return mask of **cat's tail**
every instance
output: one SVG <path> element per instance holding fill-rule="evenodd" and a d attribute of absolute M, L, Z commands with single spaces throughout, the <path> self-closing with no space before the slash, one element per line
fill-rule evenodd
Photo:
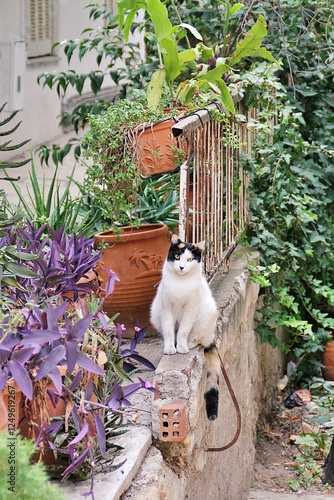
<path fill-rule="evenodd" d="M 207 363 L 207 377 L 205 393 L 206 408 L 207 416 L 209 420 L 215 420 L 218 415 L 219 391 L 220 362 L 216 345 L 213 341 L 209 346 L 204 348 L 204 351 Z"/>

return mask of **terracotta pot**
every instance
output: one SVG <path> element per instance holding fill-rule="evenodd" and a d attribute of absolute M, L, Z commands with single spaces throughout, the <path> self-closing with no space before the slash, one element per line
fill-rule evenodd
<path fill-rule="evenodd" d="M 41 381 L 40 387 L 34 386 L 34 395 L 42 406 L 40 406 L 32 401 L 32 408 L 29 410 L 33 412 L 32 420 L 30 420 L 29 413 L 24 407 L 24 402 L 20 409 L 20 420 L 19 427 L 21 435 L 35 440 L 38 435 L 43 420 L 51 420 L 56 417 L 64 417 L 66 412 L 66 402 L 60 397 L 55 407 L 54 407 L 49 396 L 46 392 L 48 388 L 56 390 L 54 385 L 48 377 Z M 43 450 L 43 452 L 37 451 L 32 455 L 32 461 L 38 462 L 41 458 L 46 466 L 56 466 L 59 473 L 69 465 L 68 458 L 60 454 L 55 455 L 53 451 L 46 446 Z M 97 387 L 98 382 L 98 375 L 91 373 L 87 373 L 87 380 L 91 378 Z M 67 369 L 67 365 L 58 366 L 61 376 L 65 376 Z M 91 400 L 97 403 L 97 398 L 94 393 Z M 42 416 L 42 409 L 45 404 L 44 412 L 47 412 Z"/>
<path fill-rule="evenodd" d="M 163 263 L 166 257 L 170 244 L 168 236 L 168 227 L 164 224 L 147 224 L 139 228 L 125 227 L 123 232 L 116 236 L 112 230 L 100 233 L 95 236 L 96 241 L 108 243 L 108 247 L 103 250 L 102 258 L 98 264 L 98 273 L 103 286 L 106 282 L 107 276 L 105 269 L 109 269 L 115 272 L 121 280 L 116 283 L 113 293 L 106 300 L 104 304 L 104 311 L 111 317 L 117 313 L 121 313 L 116 321 L 124 324 L 127 329 L 126 336 L 132 336 L 134 327 L 138 319 L 140 327 L 148 326 L 148 334 L 152 333 L 153 329 L 149 323 L 149 309 L 156 293 L 156 287 L 160 280 Z"/>
<path fill-rule="evenodd" d="M 0 392 L 0 431 L 8 431 L 10 434 L 19 428 L 20 414 L 21 392 L 14 380 L 9 380 L 6 385 L 2 392 Z"/>
<path fill-rule="evenodd" d="M 322 357 L 323 369 L 322 367 L 323 375 L 324 379 L 331 381 L 334 381 L 334 342 L 327 342 L 325 346 L 325 348 L 323 352 Z"/>
<path fill-rule="evenodd" d="M 34 439 L 38 436 L 42 422 L 43 421 L 49 418 L 64 416 L 66 404 L 60 397 L 59 399 L 55 407 L 54 407 L 48 394 L 47 393 L 47 389 L 51 389 L 56 390 L 54 385 L 50 378 L 44 378 L 40 382 L 34 383 L 34 398 L 32 402 L 28 402 L 27 408 L 24 407 L 25 403 L 23 403 L 23 407 L 21 413 L 20 423 L 19 425 L 22 436 Z M 58 369 L 62 377 L 66 374 L 67 366 L 58 366 Z M 46 413 L 42 415 L 42 408 Z"/>
<path fill-rule="evenodd" d="M 185 137 L 175 138 L 172 133 L 171 127 L 176 123 L 177 118 L 170 118 L 156 124 L 144 124 L 140 125 L 134 129 L 136 134 L 136 153 L 135 162 L 143 175 L 152 175 L 162 173 L 170 172 L 175 170 L 179 164 L 180 160 L 186 157 L 187 149 L 187 143 Z"/>

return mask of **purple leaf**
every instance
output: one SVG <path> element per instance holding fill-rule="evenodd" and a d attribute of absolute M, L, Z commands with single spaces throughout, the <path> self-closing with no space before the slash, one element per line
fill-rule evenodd
<path fill-rule="evenodd" d="M 66 360 L 68 368 L 68 371 L 71 375 L 73 371 L 74 370 L 77 358 L 77 346 L 76 342 L 67 341 L 65 345 L 66 351 Z"/>
<path fill-rule="evenodd" d="M 114 389 L 112 395 L 107 399 L 106 404 L 107 404 L 109 408 L 117 410 L 121 408 L 122 403 L 123 399 L 123 392 L 122 388 L 119 384 L 115 383 L 114 384 Z"/>
<path fill-rule="evenodd" d="M 58 328 L 58 322 L 57 320 L 55 308 L 54 308 L 51 306 L 49 306 L 47 310 L 47 321 L 48 329 L 53 332 L 58 333 L 59 329 Z"/>
<path fill-rule="evenodd" d="M 0 369 L 0 390 L 1 392 L 4 388 L 8 378 L 8 371 L 6 367 L 4 369 Z"/>
<path fill-rule="evenodd" d="M 16 350 L 13 354 L 12 359 L 14 359 L 20 363 L 23 364 L 30 359 L 33 353 L 34 353 L 34 349 L 32 348 L 28 348 L 26 349 L 22 349 Z"/>
<path fill-rule="evenodd" d="M 22 345 L 26 345 L 37 346 L 44 344 L 48 342 L 52 342 L 61 338 L 61 334 L 59 332 L 57 333 L 47 330 L 32 330 L 30 335 L 25 337 L 21 342 Z"/>
<path fill-rule="evenodd" d="M 124 360 L 123 363 L 123 369 L 125 372 L 125 373 L 129 374 L 135 370 L 136 370 L 136 366 Z"/>
<path fill-rule="evenodd" d="M 92 320 L 93 316 L 94 315 L 90 314 L 83 318 L 82 318 L 73 325 L 72 330 L 69 336 L 71 340 L 72 339 L 78 340 L 82 340 L 84 335 Z"/>
<path fill-rule="evenodd" d="M 71 412 L 72 417 L 76 428 L 77 433 L 81 432 L 80 431 L 80 420 L 77 411 L 78 410 L 74 407 Z"/>
<path fill-rule="evenodd" d="M 64 359 L 66 352 L 65 348 L 63 345 L 59 345 L 54 349 L 53 349 L 45 360 L 41 365 L 40 368 L 37 373 L 35 380 L 37 381 L 44 377 L 45 376 L 56 367 L 58 363 Z"/>
<path fill-rule="evenodd" d="M 135 349 L 137 344 L 142 341 L 147 331 L 147 327 L 145 327 L 141 329 L 138 330 L 138 327 L 135 328 L 135 333 L 134 338 L 131 343 L 130 349 L 132 353 Z"/>
<path fill-rule="evenodd" d="M 54 308 L 53 308 L 55 316 L 58 321 L 65 313 L 68 306 L 69 305 L 65 302 L 64 302 L 58 306 Z M 51 305 L 50 307 L 52 307 Z"/>
<path fill-rule="evenodd" d="M 98 414 L 94 414 L 94 416 L 96 427 L 97 436 L 99 448 L 101 452 L 102 457 L 104 458 L 106 453 L 106 436 L 104 426 Z"/>
<path fill-rule="evenodd" d="M 51 402 L 54 408 L 56 408 L 56 406 L 59 400 L 59 396 L 55 392 L 53 389 L 48 388 L 47 390 L 47 394 L 49 395 Z"/>
<path fill-rule="evenodd" d="M 84 394 L 84 398 L 85 400 L 90 401 L 93 393 L 93 385 L 92 380 L 88 380 L 85 390 Z"/>
<path fill-rule="evenodd" d="M 75 438 L 69 443 L 68 442 L 68 446 L 71 446 L 78 443 L 79 442 L 85 437 L 89 429 L 89 426 L 87 422 L 82 426 L 82 428 Z"/>
<path fill-rule="evenodd" d="M 71 472 L 80 466 L 84 461 L 89 453 L 89 448 L 86 448 L 82 454 L 68 467 L 65 470 L 62 474 L 64 476 Z"/>
<path fill-rule="evenodd" d="M 103 370 L 93 361 L 89 358 L 81 353 L 77 352 L 77 364 L 81 367 L 89 371 L 98 375 L 104 376 L 105 374 Z"/>
<path fill-rule="evenodd" d="M 136 353 L 133 353 L 130 357 L 131 359 L 135 359 L 136 360 L 148 368 L 152 370 L 155 370 L 155 366 L 148 360 L 140 355 Z"/>
<path fill-rule="evenodd" d="M 9 349 L 1 347 L 0 350 L 0 363 L 2 363 L 6 361 L 10 356 L 12 351 Z"/>
<path fill-rule="evenodd" d="M 105 287 L 105 298 L 109 296 L 113 291 L 115 286 L 115 282 L 120 280 L 116 273 L 107 268 L 105 270 L 107 274 L 108 278 Z"/>
<path fill-rule="evenodd" d="M 59 394 L 63 393 L 62 392 L 62 379 L 59 371 L 56 365 L 52 370 L 49 371 L 49 374 L 48 374 L 52 381 L 55 387 Z"/>
<path fill-rule="evenodd" d="M 109 319 L 104 313 L 98 312 L 98 318 L 101 324 L 104 329 L 108 329 L 109 328 L 108 319 Z"/>
<path fill-rule="evenodd" d="M 116 326 L 116 334 L 118 338 L 121 342 L 122 339 L 123 331 L 125 329 L 124 325 L 123 325 L 119 323 L 117 323 Z"/>
<path fill-rule="evenodd" d="M 77 389 L 79 385 L 81 380 L 82 372 L 80 369 L 75 375 L 72 381 L 72 382 L 68 388 L 69 390 L 73 392 Z"/>
<path fill-rule="evenodd" d="M 128 397 L 136 392 L 141 388 L 143 387 L 142 383 L 135 383 L 131 384 L 127 385 L 129 386 L 123 387 L 123 393 L 124 397 Z"/>
<path fill-rule="evenodd" d="M 52 422 L 46 429 L 46 433 L 49 435 L 51 435 L 57 433 L 63 424 L 64 422 L 63 420 L 59 420 L 59 421 Z"/>
<path fill-rule="evenodd" d="M 19 362 L 12 358 L 8 363 L 8 365 L 12 375 L 23 394 L 30 400 L 32 400 L 33 394 L 33 388 L 31 380 L 28 374 L 23 366 Z"/>

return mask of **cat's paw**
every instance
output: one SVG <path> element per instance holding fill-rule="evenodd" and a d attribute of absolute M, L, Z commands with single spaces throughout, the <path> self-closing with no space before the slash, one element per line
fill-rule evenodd
<path fill-rule="evenodd" d="M 189 349 L 187 345 L 178 344 L 176 350 L 179 354 L 180 353 L 184 354 L 189 353 Z"/>
<path fill-rule="evenodd" d="M 168 355 L 172 355 L 176 353 L 177 352 L 175 346 L 173 345 L 171 346 L 164 346 L 164 354 Z"/>

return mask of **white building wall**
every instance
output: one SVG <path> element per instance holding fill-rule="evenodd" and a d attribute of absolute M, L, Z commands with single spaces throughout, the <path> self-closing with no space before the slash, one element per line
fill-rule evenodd
<path fill-rule="evenodd" d="M 15 144 L 27 139 L 31 139 L 28 150 L 46 142 L 51 142 L 63 133 L 58 117 L 61 110 L 61 102 L 55 89 L 44 88 L 37 83 L 37 76 L 44 72 L 55 72 L 73 69 L 81 73 L 85 73 L 98 68 L 95 59 L 95 54 L 86 54 L 80 63 L 75 54 L 69 67 L 62 49 L 55 50 L 55 55 L 32 58 L 27 58 L 27 42 L 29 34 L 29 22 L 30 0 L 0 0 L 0 107 L 5 101 L 9 103 L 1 114 L 1 120 L 9 115 L 9 110 L 19 109 L 17 117 L 11 121 L 11 125 L 21 121 L 21 125 L 11 138 Z M 89 8 L 85 8 L 89 0 L 34 0 L 37 9 L 44 2 L 51 2 L 51 10 L 52 14 L 51 23 L 53 27 L 53 42 L 69 39 L 79 38 L 83 29 L 94 26 L 93 21 L 89 19 Z M 109 76 L 103 84 L 104 88 L 113 87 L 113 82 Z M 76 92 L 69 88 L 65 96 L 66 100 Z M 18 150 L 12 154 L 7 153 L 6 159 L 18 154 Z M 90 86 L 86 84 L 84 92 L 91 91 Z M 101 22 L 99 19 L 95 24 L 97 28 Z M 20 153 L 25 153 L 21 148 Z"/>

